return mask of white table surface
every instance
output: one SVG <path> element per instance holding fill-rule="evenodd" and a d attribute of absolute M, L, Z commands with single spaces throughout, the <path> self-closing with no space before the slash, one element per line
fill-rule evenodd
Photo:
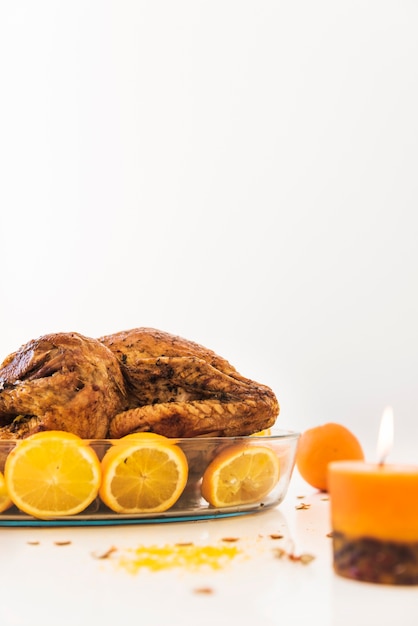
<path fill-rule="evenodd" d="M 295 471 L 286 500 L 275 509 L 251 515 L 212 521 L 87 528 L 0 528 L 1 573 L 0 578 L 0 626 L 66 626 L 143 624 L 147 626 L 180 624 L 206 626 L 217 624 L 256 624 L 260 626 L 320 623 L 324 626 L 383 626 L 388 625 L 416 626 L 418 622 L 418 587 L 394 587 L 355 582 L 338 577 L 333 573 L 329 518 L 329 501 L 304 483 Z M 130 571 L 121 563 L 122 556 L 132 561 L 131 550 L 138 547 L 169 546 L 186 542 L 202 546 L 235 545 L 241 552 L 218 569 L 202 568 L 194 571 L 188 567 Z M 315 557 L 309 564 L 278 557 L 278 549 L 298 555 L 306 553 Z M 100 558 L 111 548 L 117 548 L 108 558 Z M 225 537 L 238 539 L 233 543 L 224 542 Z M 308 504 L 307 508 L 296 508 L 302 503 Z M 272 538 L 278 534 L 284 538 Z"/>

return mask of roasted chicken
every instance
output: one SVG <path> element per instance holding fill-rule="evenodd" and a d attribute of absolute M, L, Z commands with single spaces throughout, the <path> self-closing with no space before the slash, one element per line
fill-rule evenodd
<path fill-rule="evenodd" d="M 243 377 L 227 361 L 208 349 L 191 341 L 152 328 L 139 328 L 99 338 L 118 358 L 127 384 L 129 409 L 111 419 L 109 433 L 111 437 L 118 438 L 130 432 L 151 431 L 171 437 L 192 437 L 207 434 L 227 436 L 246 435 L 273 426 L 279 411 L 277 399 L 270 388 Z"/>
<path fill-rule="evenodd" d="M 126 406 L 125 384 L 117 358 L 99 341 L 74 333 L 59 333 L 47 335 L 29 342 L 7 357 L 0 367 L 0 439 L 22 438 L 42 430 L 62 430 L 74 433 L 84 438 L 103 438 L 107 436 L 111 418 Z"/>
<path fill-rule="evenodd" d="M 94 339 L 75 333 L 60 333 L 48 335 L 29 342 L 8 357 L 0 366 L 0 439 L 23 438 L 36 431 L 56 429 L 72 432 L 84 438 L 118 438 L 132 432 L 149 431 L 172 437 L 192 437 L 206 435 L 230 436 L 247 435 L 273 426 L 279 412 L 279 407 L 276 397 L 270 388 L 243 377 L 227 361 L 208 349 L 191 341 L 151 328 L 138 328 Z"/>

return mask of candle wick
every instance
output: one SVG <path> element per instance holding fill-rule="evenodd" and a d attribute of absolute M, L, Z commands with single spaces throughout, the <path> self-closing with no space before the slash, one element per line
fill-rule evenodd
<path fill-rule="evenodd" d="M 378 456 L 378 466 L 382 467 L 383 466 L 390 451 L 393 445 L 393 411 L 391 407 L 386 407 L 383 413 L 379 429 L 377 450 Z"/>

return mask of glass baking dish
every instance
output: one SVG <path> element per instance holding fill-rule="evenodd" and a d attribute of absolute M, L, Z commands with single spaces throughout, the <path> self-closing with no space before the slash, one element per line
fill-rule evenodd
<path fill-rule="evenodd" d="M 258 513 L 279 505 L 285 498 L 294 467 L 298 442 L 300 434 L 289 430 L 273 430 L 267 434 L 236 437 L 215 437 L 205 436 L 192 438 L 176 439 L 174 444 L 180 447 L 186 456 L 188 467 L 188 478 L 184 489 L 177 501 L 167 511 L 155 513 L 117 513 L 107 508 L 98 496 L 84 511 L 75 515 L 44 519 L 39 519 L 23 513 L 15 505 L 0 514 L 0 526 L 86 526 L 139 524 L 201 520 Z M 243 445 L 267 448 L 277 457 L 279 470 L 277 480 L 268 493 L 252 501 L 231 506 L 214 506 L 208 503 L 202 495 L 202 480 L 208 466 L 226 450 L 232 451 Z M 86 443 L 92 447 L 101 461 L 108 448 L 118 444 L 118 440 L 104 440 L 90 440 Z M 15 440 L 0 441 L 0 470 L 3 471 L 5 462 L 9 453 L 16 445 Z"/>

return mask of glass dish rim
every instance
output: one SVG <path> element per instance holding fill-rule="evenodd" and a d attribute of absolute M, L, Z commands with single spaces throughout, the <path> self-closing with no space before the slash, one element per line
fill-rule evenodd
<path fill-rule="evenodd" d="M 166 438 L 171 442 L 180 444 L 185 443 L 218 442 L 226 442 L 255 441 L 259 440 L 263 442 L 300 439 L 301 434 L 298 430 L 276 429 L 269 434 L 260 434 L 256 433 L 248 435 L 233 435 L 229 436 L 215 435 L 204 435 L 192 437 L 180 437 Z M 94 444 L 95 443 L 109 443 L 116 444 L 122 440 L 122 438 L 118 439 L 111 438 L 105 439 L 89 439 L 87 438 L 83 440 Z M 134 434 L 147 434 L 146 433 L 131 433 Z"/>
<path fill-rule="evenodd" d="M 203 435 L 192 437 L 167 437 L 168 441 L 174 443 L 188 443 L 210 441 L 210 442 L 245 441 L 255 441 L 260 440 L 265 441 L 274 441 L 299 439 L 301 435 L 300 431 L 285 429 L 271 429 L 270 434 L 258 434 L 258 432 L 248 435 L 232 435 L 228 436 L 216 435 Z M 110 444 L 114 445 L 119 442 L 124 438 L 97 438 L 79 437 L 85 442 L 91 444 Z M 6 445 L 17 444 L 26 439 L 24 438 L 0 439 L 0 447 Z M 145 432 L 131 433 L 140 435 L 149 433 L 151 431 L 143 431 Z"/>

